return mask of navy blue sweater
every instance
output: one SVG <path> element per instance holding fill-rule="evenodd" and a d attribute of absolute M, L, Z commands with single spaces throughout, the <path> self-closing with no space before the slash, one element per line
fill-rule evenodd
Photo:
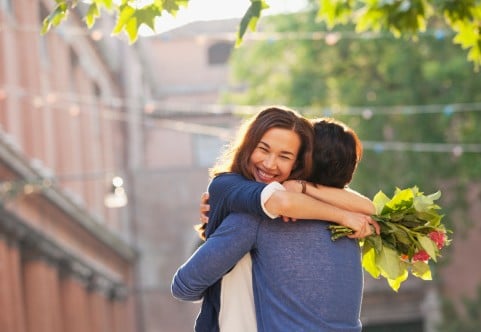
<path fill-rule="evenodd" d="M 327 222 L 309 221 L 290 223 L 269 220 L 265 217 L 255 217 L 246 214 L 232 213 L 210 235 L 207 240 L 175 274 L 172 284 L 172 293 L 177 298 L 190 301 L 204 298 L 202 309 L 196 323 L 196 331 L 218 331 L 217 319 L 219 307 L 216 292 L 212 292 L 212 287 L 234 264 L 248 252 L 252 253 L 254 294 L 258 328 L 259 332 L 266 331 L 337 331 L 342 332 L 361 331 L 361 324 L 359 319 L 362 295 L 363 280 L 359 246 L 356 240 L 345 238 L 331 242 Z M 244 207 L 262 215 L 260 204 L 260 193 L 265 185 L 229 175 L 220 177 L 224 185 L 231 183 L 233 187 L 225 192 L 231 193 L 243 187 L 237 194 L 235 208 L 247 203 Z M 211 199 L 217 199 L 217 183 L 214 179 L 210 187 Z M 214 295 L 211 299 L 207 295 Z"/>

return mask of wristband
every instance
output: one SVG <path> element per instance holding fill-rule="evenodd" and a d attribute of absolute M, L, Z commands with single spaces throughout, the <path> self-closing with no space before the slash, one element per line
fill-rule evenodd
<path fill-rule="evenodd" d="M 306 181 L 302 180 L 298 180 L 298 183 L 300 183 L 302 187 L 301 193 L 302 192 L 304 195 L 306 192 Z"/>

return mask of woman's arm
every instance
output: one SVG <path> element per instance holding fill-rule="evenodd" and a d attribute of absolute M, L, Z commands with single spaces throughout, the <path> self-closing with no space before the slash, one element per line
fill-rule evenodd
<path fill-rule="evenodd" d="M 279 190 L 274 192 L 265 204 L 266 209 L 271 213 L 298 219 L 311 219 L 331 221 L 350 228 L 354 230 L 353 238 L 360 238 L 371 235 L 374 233 L 370 226 L 373 225 L 377 234 L 379 234 L 379 225 L 368 215 L 361 213 L 354 212 L 339 208 L 304 194 L 300 193 Z"/>
<path fill-rule="evenodd" d="M 230 173 L 220 175 L 213 179 L 209 186 L 209 202 L 211 206 L 209 217 L 208 227 L 215 229 L 230 212 L 243 212 L 258 216 L 274 218 L 278 216 L 282 216 L 299 219 L 314 219 L 331 221 L 352 228 L 355 232 L 353 237 L 364 237 L 372 234 L 369 224 L 374 222 L 377 231 L 379 227 L 372 219 L 358 213 L 337 207 L 300 193 L 294 193 L 281 190 L 273 190 L 262 200 L 264 189 L 269 189 L 265 184 L 246 179 L 239 174 Z"/>
<path fill-rule="evenodd" d="M 370 199 L 355 191 L 348 188 L 342 189 L 320 185 L 316 185 L 306 182 L 305 193 L 310 196 L 321 201 L 345 210 L 362 213 L 367 215 L 371 215 L 375 214 L 375 207 Z M 290 180 L 283 183 L 284 187 L 289 191 L 296 192 L 301 192 L 302 187 L 297 180 Z"/>

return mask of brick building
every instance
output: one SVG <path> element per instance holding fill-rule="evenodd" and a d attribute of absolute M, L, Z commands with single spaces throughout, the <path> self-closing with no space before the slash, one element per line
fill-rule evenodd
<path fill-rule="evenodd" d="M 105 57 L 101 51 L 123 44 L 97 41 L 79 28 L 80 22 L 74 15 L 71 23 L 40 38 L 41 19 L 53 9 L 54 1 L 7 0 L 0 2 L 0 267 L 0 332 L 37 332 L 136 331 L 137 324 L 133 290 L 137 253 L 132 246 L 130 226 L 127 210 L 107 208 L 104 204 L 104 197 L 111 188 L 113 175 L 126 176 L 117 172 L 125 169 L 125 122 L 119 120 L 126 108 L 116 107 L 115 101 L 123 96 L 115 61 L 120 61 L 120 55 Z"/>

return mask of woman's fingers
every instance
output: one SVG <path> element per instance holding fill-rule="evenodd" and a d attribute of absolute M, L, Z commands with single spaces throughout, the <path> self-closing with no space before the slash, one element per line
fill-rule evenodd
<path fill-rule="evenodd" d="M 200 218 L 201 223 L 208 223 L 208 213 L 210 210 L 210 206 L 208 203 L 209 196 L 208 192 L 204 192 L 201 196 L 201 202 L 199 207 L 200 213 Z"/>

